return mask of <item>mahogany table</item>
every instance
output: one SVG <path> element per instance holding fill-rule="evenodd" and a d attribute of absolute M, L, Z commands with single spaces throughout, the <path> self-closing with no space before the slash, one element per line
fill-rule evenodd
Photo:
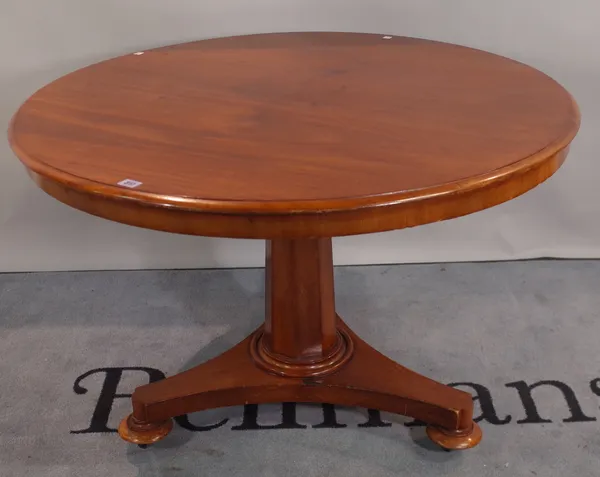
<path fill-rule="evenodd" d="M 579 111 L 571 96 L 549 76 L 516 61 L 466 47 L 404 37 L 347 33 L 291 33 L 254 35 L 201 41 L 138 52 L 95 64 L 65 76 L 36 92 L 14 116 L 9 133 L 12 147 L 38 185 L 51 196 L 82 211 L 130 225 L 183 234 L 267 240 L 265 324 L 232 349 L 206 363 L 162 381 L 137 388 L 132 396 L 133 412 L 120 426 L 119 433 L 127 441 L 146 445 L 167 436 L 172 427 L 172 417 L 213 407 L 284 401 L 317 402 L 373 408 L 406 415 L 427 422 L 428 437 L 448 450 L 473 447 L 481 440 L 481 429 L 473 422 L 472 395 L 428 379 L 388 359 L 356 336 L 335 312 L 331 237 L 405 228 L 465 215 L 513 199 L 551 176 L 562 163 L 579 126 Z"/>

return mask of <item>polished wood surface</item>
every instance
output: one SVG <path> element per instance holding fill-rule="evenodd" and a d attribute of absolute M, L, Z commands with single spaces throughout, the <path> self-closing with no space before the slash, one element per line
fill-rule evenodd
<path fill-rule="evenodd" d="M 257 364 L 267 371 L 286 376 L 301 377 L 322 375 L 333 371 L 343 365 L 352 355 L 352 343 L 343 330 L 338 330 L 335 308 L 332 249 L 331 238 L 268 241 L 266 252 L 266 312 L 264 332 L 256 333 L 251 344 L 251 353 Z"/>
<path fill-rule="evenodd" d="M 148 228 L 197 235 L 261 238 L 327 237 L 396 229 L 460 216 L 509 200 L 548 178 L 560 166 L 579 125 L 579 112 L 571 96 L 551 78 L 521 63 L 478 50 L 430 41 L 370 34 L 330 33 L 294 33 L 241 36 L 164 47 L 100 62 L 59 79 L 34 94 L 13 117 L 10 132 L 12 146 L 41 188 L 69 205 L 112 220 Z M 133 189 L 117 185 L 127 178 L 142 183 Z"/>
<path fill-rule="evenodd" d="M 171 417 L 211 408 L 254 403 L 295 402 L 316 402 L 378 409 L 413 417 L 430 424 L 430 436 L 446 448 L 461 449 L 475 446 L 481 438 L 480 430 L 472 420 L 473 402 L 470 394 L 438 383 L 399 365 L 375 350 L 359 338 L 340 321 L 339 326 L 354 344 L 353 358 L 338 370 L 326 375 L 309 378 L 285 377 L 263 372 L 247 354 L 253 335 L 218 357 L 173 377 L 137 388 L 133 395 L 133 414 L 123 421 L 120 428 L 121 436 L 139 445 L 155 442 L 158 434 L 162 437 Z M 147 423 L 156 423 L 157 434 L 149 432 Z"/>
<path fill-rule="evenodd" d="M 139 444 L 150 444 L 165 437 L 173 426 L 169 418 L 210 408 L 251 403 L 292 402 L 317 402 L 380 409 L 413 417 L 429 423 L 428 434 L 433 441 L 448 449 L 465 449 L 477 445 L 481 439 L 481 431 L 473 421 L 473 402 L 470 394 L 447 386 L 420 375 L 394 362 L 371 347 L 352 332 L 335 313 L 331 239 L 281 239 L 267 243 L 266 290 L 266 317 L 264 325 L 235 347 L 212 360 L 162 381 L 137 388 L 132 397 L 133 413 L 122 421 L 118 432 L 125 440 Z"/>
<path fill-rule="evenodd" d="M 579 127 L 579 112 L 571 96 L 559 84 L 535 69 L 511 60 L 469 48 L 423 40 L 368 34 L 324 33 L 294 33 L 257 35 L 202 41 L 131 54 L 84 68 L 52 83 L 33 95 L 14 116 L 9 133 L 13 148 L 39 186 L 54 197 L 74 207 L 111 220 L 154 229 L 188 234 L 267 239 L 265 324 L 238 345 L 206 363 L 162 381 L 137 388 L 132 397 L 133 413 L 122 421 L 118 433 L 129 442 L 149 444 L 166 437 L 172 428 L 172 417 L 213 407 L 283 401 L 318 402 L 381 409 L 426 421 L 428 437 L 446 449 L 464 449 L 478 445 L 483 433 L 474 421 L 471 395 L 430 380 L 388 359 L 354 334 L 335 313 L 332 236 L 392 230 L 451 218 L 488 208 L 525 192 L 552 175 L 560 166 Z"/>

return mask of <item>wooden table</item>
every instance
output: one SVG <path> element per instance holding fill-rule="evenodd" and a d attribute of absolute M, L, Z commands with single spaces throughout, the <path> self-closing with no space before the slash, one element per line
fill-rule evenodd
<path fill-rule="evenodd" d="M 373 34 L 329 33 L 291 33 L 254 35 L 202 41 L 139 52 L 92 65 L 61 78 L 35 93 L 14 116 L 9 133 L 12 147 L 38 185 L 54 198 L 85 212 L 130 225 L 183 234 L 239 238 L 266 239 L 266 318 L 263 326 L 226 353 L 188 371 L 136 389 L 132 397 L 133 413 L 121 423 L 119 434 L 128 441 L 145 445 L 164 438 L 172 428 L 172 417 L 213 407 L 284 401 L 321 402 L 386 410 L 426 421 L 429 438 L 448 449 L 473 447 L 481 440 L 481 429 L 473 422 L 472 395 L 436 382 L 396 364 L 363 341 L 346 326 L 335 311 L 331 237 L 399 229 L 461 216 L 510 200 L 550 177 L 563 162 L 579 126 L 579 111 L 571 96 L 557 83 L 532 67 L 482 51 L 430 41 Z"/>

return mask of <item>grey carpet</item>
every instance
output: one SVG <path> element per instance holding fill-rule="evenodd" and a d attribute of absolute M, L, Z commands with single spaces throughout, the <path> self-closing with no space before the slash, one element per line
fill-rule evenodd
<path fill-rule="evenodd" d="M 447 383 L 464 383 L 461 388 L 480 393 L 475 407 L 485 436 L 480 446 L 469 451 L 446 453 L 427 443 L 422 426 L 407 426 L 411 420 L 383 413 L 380 417 L 363 409 L 336 409 L 335 417 L 327 406 L 286 404 L 282 419 L 282 406 L 236 407 L 196 413 L 181 419 L 168 439 L 145 450 L 122 442 L 113 431 L 130 409 L 128 399 L 113 396 L 128 393 L 149 379 L 148 373 L 170 375 L 213 357 L 241 339 L 263 320 L 263 270 L 89 272 L 0 275 L 0 476 L 121 476 L 274 476 L 481 476 L 598 476 L 600 472 L 600 352 L 600 261 L 529 261 L 511 263 L 348 267 L 336 269 L 338 311 L 357 332 L 387 355 L 420 372 Z"/>

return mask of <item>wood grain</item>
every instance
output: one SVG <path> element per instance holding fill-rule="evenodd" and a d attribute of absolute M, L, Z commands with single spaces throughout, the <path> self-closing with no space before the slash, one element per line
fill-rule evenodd
<path fill-rule="evenodd" d="M 165 436 L 165 430 L 169 429 L 171 417 L 206 409 L 252 403 L 297 402 L 316 402 L 379 409 L 412 417 L 436 426 L 431 434 L 437 439 L 437 428 L 443 428 L 447 434 L 440 434 L 439 443 L 448 448 L 463 449 L 477 445 L 482 437 L 479 428 L 472 422 L 473 402 L 469 393 L 443 385 L 416 373 L 392 361 L 361 340 L 340 320 L 339 324 L 355 345 L 354 358 L 333 374 L 310 378 L 284 377 L 266 373 L 256 367 L 248 353 L 252 337 L 246 339 L 227 352 L 194 368 L 164 380 L 137 388 L 133 395 L 133 414 L 124 420 L 120 428 L 121 436 L 127 440 L 141 444 L 151 443 Z M 156 433 L 150 432 L 155 422 Z"/>
<path fill-rule="evenodd" d="M 250 350 L 254 360 L 260 367 L 272 373 L 290 377 L 313 377 L 331 373 L 336 370 L 352 357 L 353 345 L 347 334 L 336 326 L 337 320 L 335 305 L 332 248 L 331 238 L 310 239 L 281 239 L 267 242 L 265 279 L 266 283 L 266 313 L 264 330 L 254 335 Z"/>
<path fill-rule="evenodd" d="M 40 187 L 59 200 L 89 213 L 136 226 L 196 235 L 258 238 L 326 237 L 391 230 L 461 216 L 509 200 L 539 184 L 558 169 L 579 126 L 579 112 L 570 94 L 545 74 L 515 61 L 478 50 L 426 40 L 368 34 L 332 33 L 293 33 L 253 35 L 201 41 L 149 50 L 142 55 L 127 55 L 86 67 L 55 81 L 34 94 L 14 116 L 10 130 L 11 145 Z M 129 189 L 116 185 L 125 178 L 143 182 L 138 188 Z"/>
<path fill-rule="evenodd" d="M 266 289 L 266 315 L 264 325 L 232 349 L 200 365 L 159 382 L 138 387 L 132 395 L 133 413 L 121 422 L 119 433 L 124 440 L 139 444 L 151 444 L 167 436 L 172 428 L 171 417 L 216 407 L 277 402 L 315 402 L 364 407 L 398 413 L 419 419 L 429 424 L 428 432 L 431 439 L 446 448 L 465 449 L 477 445 L 481 439 L 481 431 L 473 421 L 473 402 L 470 394 L 447 386 L 420 375 L 390 360 L 363 341 L 337 316 L 335 309 L 331 239 L 320 238 L 299 240 L 279 239 L 267 243 Z"/>
<path fill-rule="evenodd" d="M 186 234 L 267 239 L 266 318 L 263 326 L 239 345 L 204 364 L 160 382 L 137 388 L 133 395 L 133 413 L 120 424 L 119 434 L 132 443 L 152 443 L 165 437 L 172 428 L 171 417 L 212 407 L 284 401 L 319 402 L 374 408 L 403 414 L 428 422 L 428 436 L 445 448 L 464 449 L 478 445 L 482 432 L 474 422 L 472 396 L 426 378 L 386 358 L 355 335 L 335 314 L 331 237 L 397 229 L 443 220 L 482 210 L 518 196 L 550 177 L 562 164 L 581 123 L 578 108 L 569 93 L 548 76 L 526 65 L 479 50 L 424 40 L 368 34 L 330 33 L 289 33 L 234 37 L 170 46 L 108 60 L 71 73 L 36 92 L 14 115 L 9 132 L 11 145 L 37 184 L 56 199 L 91 214 L 131 225 Z M 141 183 L 135 189 L 117 185 L 126 178 Z"/>

